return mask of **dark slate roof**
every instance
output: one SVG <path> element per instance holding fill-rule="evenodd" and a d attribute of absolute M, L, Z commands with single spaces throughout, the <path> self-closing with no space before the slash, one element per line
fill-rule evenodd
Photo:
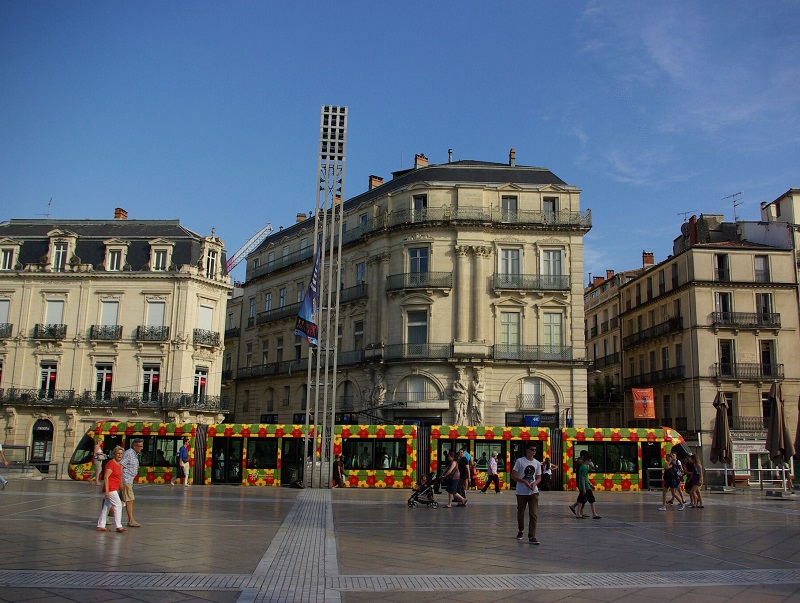
<path fill-rule="evenodd" d="M 467 160 L 403 170 L 392 173 L 393 178 L 379 186 L 346 201 L 344 209 L 347 211 L 360 205 L 416 183 L 433 182 L 473 183 L 500 185 L 507 184 L 568 186 L 567 184 L 546 168 Z M 303 227 L 303 223 L 298 223 L 273 234 L 260 245 L 258 249 L 262 249 L 275 239 L 286 236 Z"/>
<path fill-rule="evenodd" d="M 36 263 L 49 251 L 49 238 L 47 233 L 55 229 L 69 231 L 77 235 L 75 253 L 82 263 L 96 265 L 105 260 L 105 246 L 103 241 L 116 238 L 128 242 L 127 262 L 135 270 L 140 270 L 150 259 L 150 240 L 161 238 L 173 243 L 172 261 L 175 265 L 196 264 L 200 257 L 202 237 L 180 225 L 179 220 L 77 220 L 14 219 L 0 223 L 0 238 L 7 237 L 23 241 L 19 260 L 22 265 Z M 221 260 L 224 268 L 226 260 L 224 252 Z"/>

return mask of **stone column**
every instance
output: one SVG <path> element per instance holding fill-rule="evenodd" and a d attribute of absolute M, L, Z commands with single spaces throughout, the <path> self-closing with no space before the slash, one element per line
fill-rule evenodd
<path fill-rule="evenodd" d="M 469 250 L 469 246 L 455 245 L 456 263 L 456 295 L 453 310 L 456 314 L 456 324 L 455 341 L 461 341 L 465 342 L 470 340 L 469 324 L 470 306 L 468 265 L 467 256 Z"/>
<path fill-rule="evenodd" d="M 485 302 L 487 289 L 485 272 L 486 258 L 491 258 L 491 247 L 485 246 L 476 246 L 472 248 L 473 254 L 474 270 L 473 268 L 474 279 L 472 284 L 473 298 L 472 313 L 473 341 L 486 341 L 486 322 L 489 320 L 487 304 Z"/>
<path fill-rule="evenodd" d="M 380 296 L 385 302 L 379 305 L 381 310 L 378 317 L 379 336 L 378 341 L 385 344 L 388 340 L 388 317 L 389 313 L 388 302 L 388 297 L 386 294 L 386 285 L 388 265 L 391 253 L 385 252 L 378 255 L 379 277 Z"/>

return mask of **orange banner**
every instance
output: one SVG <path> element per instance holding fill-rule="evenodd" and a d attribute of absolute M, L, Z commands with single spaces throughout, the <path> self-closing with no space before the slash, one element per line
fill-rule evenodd
<path fill-rule="evenodd" d="M 634 418 L 639 419 L 656 418 L 654 396 L 652 388 L 632 388 L 632 393 L 634 405 Z"/>

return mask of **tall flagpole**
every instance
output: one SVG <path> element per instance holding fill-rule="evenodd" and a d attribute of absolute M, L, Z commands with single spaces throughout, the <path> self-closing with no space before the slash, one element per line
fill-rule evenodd
<path fill-rule="evenodd" d="M 336 379 L 338 347 L 339 308 L 341 284 L 341 251 L 343 231 L 343 205 L 347 119 L 347 107 L 323 106 L 321 111 L 318 177 L 314 239 L 314 252 L 322 254 L 318 272 L 319 308 L 316 316 L 318 332 L 316 346 L 308 337 L 309 347 L 307 378 L 305 453 L 311 453 L 311 464 L 303 479 L 309 487 L 331 488 L 334 446 L 333 435 L 335 425 L 337 384 Z"/>

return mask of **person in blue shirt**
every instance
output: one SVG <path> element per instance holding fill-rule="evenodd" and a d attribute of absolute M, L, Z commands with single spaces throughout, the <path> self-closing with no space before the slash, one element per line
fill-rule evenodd
<path fill-rule="evenodd" d="M 189 464 L 189 439 L 185 437 L 183 446 L 179 449 L 179 464 L 183 474 L 184 484 L 185 488 L 189 486 L 189 473 L 190 469 Z M 177 475 L 172 479 L 171 484 L 173 485 L 180 480 L 181 475 Z"/>

